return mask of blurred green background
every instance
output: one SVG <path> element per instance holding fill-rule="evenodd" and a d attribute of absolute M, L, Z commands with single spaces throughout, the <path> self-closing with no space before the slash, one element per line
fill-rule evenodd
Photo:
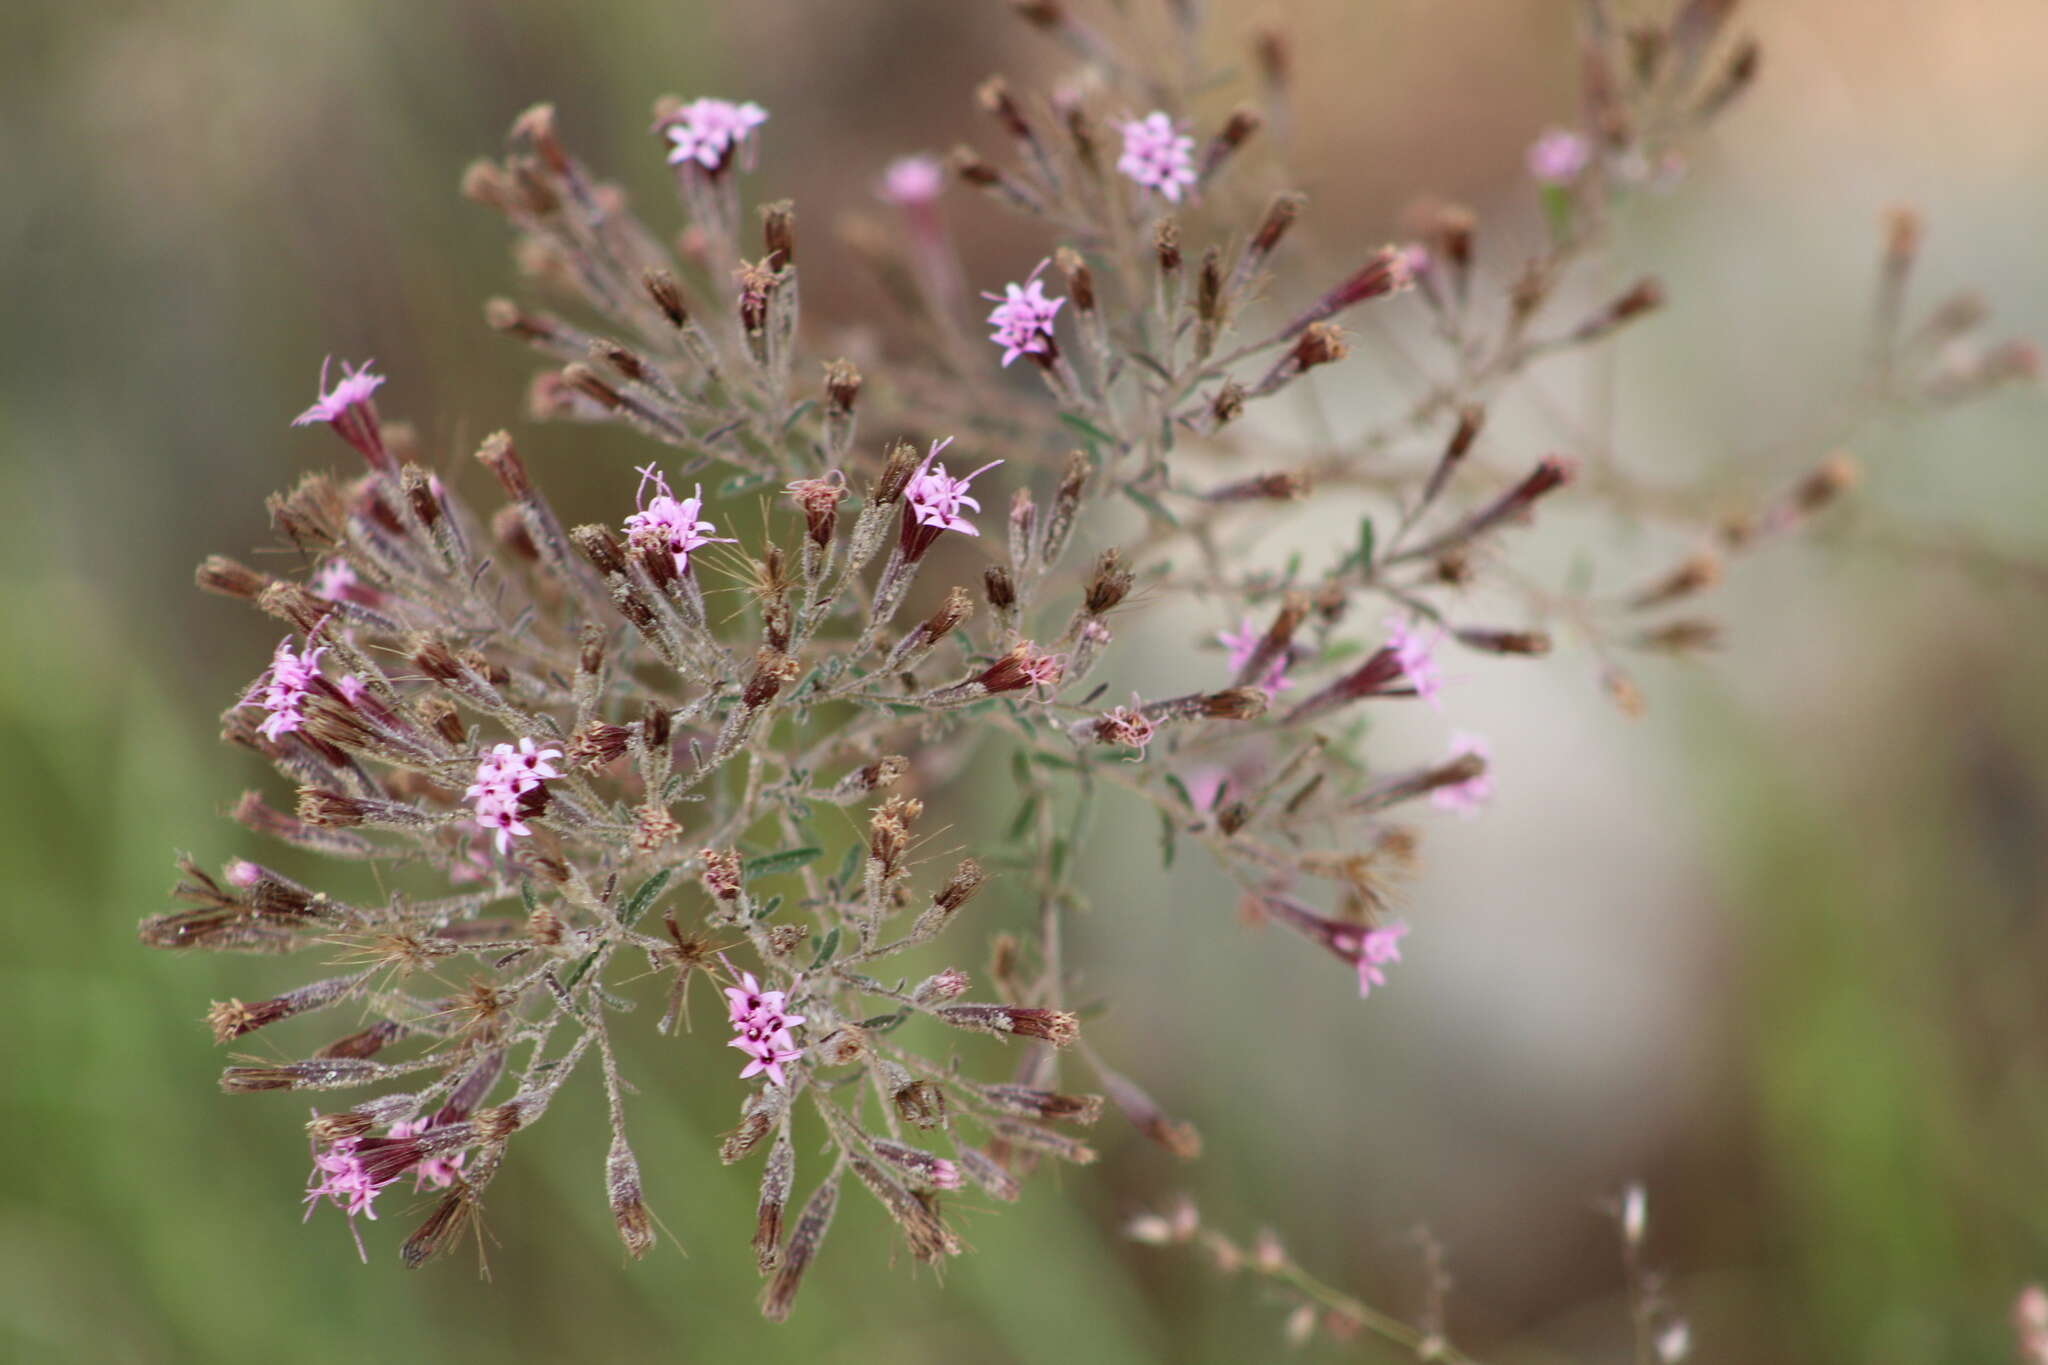
<path fill-rule="evenodd" d="M 1332 965 L 1277 935 L 1248 934 L 1202 867 L 1097 853 L 1098 903 L 1076 951 L 1116 1007 L 1093 1036 L 1208 1143 L 1187 1166 L 1105 1121 L 1102 1165 L 1040 1175 L 1022 1205 L 964 1221 L 973 1249 L 939 1281 L 890 1255 L 876 1211 L 850 1197 L 788 1327 L 760 1323 L 748 1253 L 754 1178 L 711 1155 L 734 1101 L 724 1059 L 698 1039 L 639 1047 L 634 1132 L 652 1203 L 683 1244 L 626 1267 L 603 1206 L 596 1096 L 566 1098 L 493 1188 L 489 1282 L 462 1256 L 407 1275 L 390 1255 L 399 1200 L 363 1268 L 331 1212 L 301 1229 L 298 1103 L 219 1094 L 205 1003 L 304 979 L 303 964 L 148 954 L 131 926 L 163 906 L 176 848 L 210 865 L 252 848 L 220 811 L 269 775 L 213 743 L 215 714 L 260 666 L 277 628 L 188 586 L 199 557 L 266 542 L 261 496 L 341 452 L 287 426 L 325 354 L 378 357 L 388 400 L 445 467 L 502 424 L 568 506 L 594 514 L 622 499 L 632 440 L 523 422 L 526 358 L 482 329 L 480 300 L 510 283 L 504 234 L 453 185 L 528 102 L 555 100 L 573 145 L 668 218 L 646 108 L 661 91 L 755 97 L 773 109 L 762 188 L 799 197 L 811 242 L 804 289 L 814 324 L 858 328 L 874 296 L 824 266 L 836 215 L 862 206 L 889 155 L 956 141 L 981 76 L 1052 70 L 1054 56 L 981 0 L 506 3 L 20 0 L 0 8 L 0 420 L 1 860 L 10 911 L 0 970 L 0 1359 L 30 1361 L 456 1360 L 1253 1361 L 1279 1354 L 1279 1307 L 1185 1255 L 1124 1244 L 1120 1221 L 1182 1189 L 1233 1232 L 1273 1224 L 1304 1263 L 1388 1310 L 1417 1310 L 1419 1222 L 1450 1248 L 1454 1335 L 1489 1360 L 1627 1359 L 1610 1196 L 1635 1177 L 1650 1188 L 1651 1247 L 1707 1361 L 2007 1360 L 2006 1304 L 2047 1266 L 2048 615 L 2039 587 L 1901 541 L 2048 556 L 2048 487 L 2037 393 L 1864 433 L 1867 491 L 1816 546 L 1769 550 L 1724 590 L 1731 646 L 1701 667 L 1645 670 L 1650 717 L 1630 724 L 1599 698 L 1588 659 L 1464 667 L 1453 719 L 1493 738 L 1500 796 L 1485 820 L 1435 827 L 1403 910 L 1418 927 L 1395 984 L 1362 1007 Z M 1671 484 L 1735 462 L 1746 480 L 1780 484 L 1820 453 L 1785 440 L 1849 373 L 1863 337 L 1880 209 L 1910 199 L 1930 215 L 1923 298 L 1978 286 L 2014 332 L 2048 333 L 2048 106 L 2038 81 L 2048 13 L 2032 0 L 1781 0 L 1745 17 L 1767 48 L 1765 83 L 1696 154 L 1689 182 L 1623 223 L 1623 263 L 1663 273 L 1675 305 L 1624 344 L 1614 431 L 1627 466 Z M 1384 241 L 1422 189 L 1476 203 L 1503 271 L 1539 229 L 1518 165 L 1530 135 L 1573 111 L 1570 7 L 1547 0 L 1309 0 L 1271 8 L 1300 35 L 1297 146 L 1326 248 Z M 975 206 L 954 204 L 979 284 L 1017 276 L 1038 243 Z M 1587 548 L 1654 565 L 1671 547 L 1600 531 Z M 1155 624 L 1158 674 L 1213 622 Z M 1218 51 L 1249 31 L 1253 4 L 1215 5 Z M 1491 435 L 1505 451 L 1560 442 L 1534 419 Z M 1433 717 L 1383 742 L 1436 753 Z"/>

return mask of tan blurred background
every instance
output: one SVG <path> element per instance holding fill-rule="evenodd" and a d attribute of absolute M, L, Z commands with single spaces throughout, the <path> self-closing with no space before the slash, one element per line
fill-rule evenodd
<path fill-rule="evenodd" d="M 574 145 L 669 223 L 646 108 L 663 91 L 757 98 L 773 110 L 760 189 L 800 199 L 814 324 L 859 324 L 874 295 L 829 269 L 830 228 L 893 153 L 956 141 L 980 77 L 1053 70 L 1055 55 L 982 0 L 68 3 L 17 0 L 0 10 L 0 342 L 1 855 L 11 912 L 0 967 L 0 1359 L 70 1361 L 412 1360 L 1251 1361 L 1278 1355 L 1279 1309 L 1255 1287 L 1117 1239 L 1122 1218 L 1181 1189 L 1234 1230 L 1272 1223 L 1303 1262 L 1397 1313 L 1418 1307 L 1417 1222 L 1451 1249 L 1453 1332 L 1487 1360 L 1628 1359 L 1610 1196 L 1634 1177 L 1649 1185 L 1653 1249 L 1708 1361 L 2003 1361 L 2005 1308 L 2021 1282 L 2048 1273 L 2046 598 L 2002 573 L 1897 546 L 1937 542 L 2048 558 L 2048 477 L 2037 392 L 1863 433 L 1866 490 L 1814 546 L 1770 549 L 1725 590 L 1731 647 L 1701 666 L 1645 669 L 1649 718 L 1622 720 L 1571 653 L 1537 667 L 1460 660 L 1451 719 L 1492 738 L 1500 796 L 1484 820 L 1432 822 L 1423 872 L 1406 891 L 1410 958 L 1367 1005 L 1299 943 L 1247 932 L 1192 858 L 1163 883 L 1147 858 L 1097 855 L 1101 911 L 1081 931 L 1090 984 L 1117 999 L 1095 1036 L 1209 1142 L 1193 1166 L 1106 1129 L 1102 1165 L 1045 1178 L 1021 1206 L 967 1222 L 974 1249 L 939 1283 L 883 1256 L 880 1218 L 850 1202 L 788 1328 L 758 1323 L 746 1240 L 753 1186 L 709 1154 L 732 1100 L 713 1048 L 661 1043 L 636 1130 L 653 1202 L 691 1253 L 624 1268 L 600 1195 L 596 1105 L 568 1103 L 496 1186 L 488 1284 L 461 1258 L 408 1276 L 380 1240 L 366 1269 L 334 1225 L 299 1228 L 296 1106 L 218 1094 L 204 1003 L 297 979 L 299 965 L 146 956 L 130 926 L 162 905 L 174 848 L 212 862 L 250 849 L 218 811 L 265 774 L 213 744 L 213 716 L 258 667 L 274 628 L 188 586 L 198 558 L 265 542 L 261 497 L 337 451 L 288 427 L 324 354 L 378 357 L 389 402 L 452 467 L 481 434 L 506 423 L 572 512 L 604 513 L 638 445 L 622 435 L 524 424 L 525 357 L 482 329 L 479 304 L 510 280 L 501 227 L 454 193 L 457 172 L 534 99 L 555 100 Z M 1655 268 L 1675 302 L 1622 343 L 1613 432 L 1623 466 L 1659 482 L 1776 486 L 1820 454 L 1789 440 L 1849 376 L 1865 334 L 1881 210 L 1911 200 L 1929 215 L 1921 302 L 1968 284 L 1989 295 L 2009 332 L 2047 335 L 2048 9 L 2032 0 L 1783 0 L 1744 7 L 1766 50 L 1762 84 L 1695 153 L 1688 182 L 1620 223 L 1618 274 Z M 1334 257 L 1387 239 L 1422 190 L 1474 203 L 1500 270 L 1541 230 L 1519 165 L 1528 139 L 1574 111 L 1571 7 L 1558 0 L 1304 0 L 1214 7 L 1219 52 L 1268 17 L 1299 35 L 1296 150 L 1314 201 L 1314 242 Z M 1042 245 L 1015 225 L 955 199 L 978 287 L 1019 275 Z M 1133 682 L 1167 677 L 1206 622 L 1189 617 L 1132 635 Z M 1671 545 L 1591 522 L 1553 552 L 1648 565 Z M 1424 715 L 1376 731 L 1375 757 L 1435 754 L 1443 723 Z M 1488 437 L 1501 452 L 1568 446 L 1529 412 Z M 1340 430 L 1371 378 L 1318 390 Z M 1566 369 L 1544 380 L 1567 400 L 1591 380 Z"/>

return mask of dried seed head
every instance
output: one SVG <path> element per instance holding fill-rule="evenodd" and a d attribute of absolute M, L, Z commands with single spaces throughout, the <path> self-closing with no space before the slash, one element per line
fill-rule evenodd
<path fill-rule="evenodd" d="M 664 269 L 655 268 L 645 271 L 640 279 L 647 295 L 673 327 L 681 329 L 689 323 L 689 313 L 679 285 L 672 274 Z"/>
<path fill-rule="evenodd" d="M 1092 314 L 1096 308 L 1093 274 L 1084 258 L 1070 247 L 1060 247 L 1055 254 L 1055 263 L 1067 281 L 1066 296 L 1078 314 Z"/>
<path fill-rule="evenodd" d="M 1489 653 L 1540 657 L 1549 654 L 1552 642 L 1548 632 L 1501 630 L 1478 628 L 1460 628 L 1453 632 L 1455 639 L 1469 647 Z"/>
<path fill-rule="evenodd" d="M 1134 574 L 1123 565 L 1119 551 L 1112 547 L 1101 554 L 1085 587 L 1084 598 L 1085 609 L 1091 615 L 1101 615 L 1111 610 L 1124 601 L 1134 583 Z"/>
<path fill-rule="evenodd" d="M 1155 222 L 1153 230 L 1153 244 L 1155 257 L 1162 274 L 1170 276 L 1178 275 L 1183 263 L 1178 222 L 1173 216 L 1163 216 Z"/>
<path fill-rule="evenodd" d="M 635 1259 L 641 1259 L 656 1242 L 651 1216 L 644 1201 L 637 1161 L 622 1135 L 615 1135 L 607 1160 L 606 1170 L 607 1192 L 616 1227 L 627 1252 Z"/>
<path fill-rule="evenodd" d="M 1078 1036 L 1078 1022 L 1075 1015 L 1064 1011 L 999 1004 L 941 1005 L 933 1012 L 944 1022 L 960 1028 L 999 1035 L 1014 1035 L 1052 1042 L 1056 1046 L 1065 1046 Z"/>
<path fill-rule="evenodd" d="M 858 1025 L 846 1024 L 833 1030 L 811 1048 L 811 1057 L 817 1064 L 830 1067 L 850 1065 L 860 1060 L 867 1051 L 867 1034 Z"/>
<path fill-rule="evenodd" d="M 794 266 L 794 226 L 795 210 L 793 200 L 781 200 L 760 206 L 758 210 L 762 219 L 764 240 L 767 255 L 764 263 L 778 270 Z"/>
<path fill-rule="evenodd" d="M 707 848 L 700 851 L 699 856 L 703 865 L 701 876 L 704 885 L 714 899 L 724 902 L 734 901 L 739 897 L 743 884 L 740 857 L 736 849 L 715 849 Z"/>
<path fill-rule="evenodd" d="M 999 615 L 1004 615 L 1014 610 L 1017 604 L 1015 584 L 1008 570 L 1000 565 L 991 565 L 984 569 L 984 587 L 986 600 Z"/>
<path fill-rule="evenodd" d="M 901 496 L 922 459 L 915 445 L 907 441 L 898 441 L 889 448 L 885 455 L 883 469 L 870 493 L 869 504 L 879 507 L 895 503 Z"/>

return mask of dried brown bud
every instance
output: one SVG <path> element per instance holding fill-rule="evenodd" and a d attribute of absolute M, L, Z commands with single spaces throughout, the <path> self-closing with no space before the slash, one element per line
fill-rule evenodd
<path fill-rule="evenodd" d="M 599 376 L 587 365 L 580 363 L 571 363 L 560 370 L 560 378 L 570 389 L 599 404 L 605 409 L 616 410 L 624 406 L 624 399 L 618 391 Z"/>
<path fill-rule="evenodd" d="M 984 585 L 986 601 L 999 613 L 1007 613 L 1015 608 L 1017 601 L 1015 585 L 1008 570 L 1000 565 L 990 565 L 984 571 Z"/>
<path fill-rule="evenodd" d="M 1460 643 L 1483 652 L 1506 655 L 1544 656 L 1550 652 L 1552 641 L 1547 632 L 1502 630 L 1479 628 L 1459 628 L 1452 633 Z"/>
<path fill-rule="evenodd" d="M 1012 1035 L 1050 1041 L 1056 1046 L 1065 1046 L 1078 1036 L 1078 1021 L 1072 1013 L 1047 1009 L 995 1004 L 940 1005 L 933 1011 L 941 1021 L 960 1028 L 1003 1036 Z"/>
<path fill-rule="evenodd" d="M 202 561 L 195 573 L 195 581 L 201 589 L 215 594 L 252 601 L 257 599 L 272 580 L 267 576 L 225 556 L 213 555 Z"/>
<path fill-rule="evenodd" d="M 689 313 L 679 285 L 672 274 L 663 268 L 645 270 L 642 276 L 642 285 L 649 298 L 676 329 L 684 328 L 689 320 Z"/>
<path fill-rule="evenodd" d="M 622 1135 L 615 1135 L 607 1160 L 606 1173 L 608 1197 L 618 1232 L 627 1251 L 635 1259 L 641 1259 L 656 1242 L 652 1219 L 644 1200 L 637 1161 Z"/>
<path fill-rule="evenodd" d="M 1641 610 L 1668 604 L 1717 585 L 1722 576 L 1722 563 L 1719 557 L 1710 551 L 1701 551 L 1689 557 L 1659 580 L 1629 599 L 1630 609 Z"/>
<path fill-rule="evenodd" d="M 851 414 L 854 409 L 864 381 L 860 372 L 849 360 L 839 358 L 825 364 L 825 386 L 829 402 L 834 409 L 843 414 Z"/>
<path fill-rule="evenodd" d="M 1096 308 L 1093 274 L 1080 252 L 1062 246 L 1056 253 L 1055 260 L 1066 281 L 1066 295 L 1078 314 L 1092 314 Z"/>
<path fill-rule="evenodd" d="M 1120 552 L 1112 547 L 1101 554 L 1085 587 L 1084 606 L 1088 614 L 1099 616 L 1111 610 L 1125 600 L 1134 582 L 1134 574 L 1122 565 Z"/>
<path fill-rule="evenodd" d="M 1163 216 L 1155 222 L 1153 234 L 1154 250 L 1160 272 L 1171 277 L 1181 270 L 1183 260 L 1180 246 L 1178 221 L 1170 216 Z"/>
<path fill-rule="evenodd" d="M 625 551 L 607 527 L 594 523 L 573 528 L 569 533 L 570 539 L 599 573 L 607 577 L 627 575 Z"/>
<path fill-rule="evenodd" d="M 795 208 L 792 200 L 780 200 L 761 206 L 759 210 L 763 224 L 764 239 L 767 255 L 765 263 L 778 270 L 794 265 L 794 228 Z"/>
<path fill-rule="evenodd" d="M 508 497 L 518 501 L 528 500 L 534 491 L 508 432 L 500 431 L 487 436 L 477 452 L 476 459 L 491 471 Z"/>
<path fill-rule="evenodd" d="M 898 441 L 889 448 L 885 455 L 883 468 L 870 494 L 870 504 L 877 506 L 885 506 L 897 502 L 922 459 L 915 445 L 907 441 Z"/>

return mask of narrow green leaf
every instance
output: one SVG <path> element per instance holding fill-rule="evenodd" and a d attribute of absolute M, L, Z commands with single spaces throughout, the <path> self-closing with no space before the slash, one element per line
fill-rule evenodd
<path fill-rule="evenodd" d="M 672 877 L 673 869 L 663 868 L 656 872 L 638 887 L 623 903 L 618 912 L 619 922 L 624 926 L 630 928 L 642 917 L 647 909 L 666 887 Z"/>
<path fill-rule="evenodd" d="M 810 965 L 809 970 L 815 970 L 827 964 L 836 953 L 840 937 L 840 928 L 834 927 L 820 941 L 816 954 Z"/>
<path fill-rule="evenodd" d="M 1078 415 L 1063 412 L 1059 414 L 1059 421 L 1093 441 L 1114 447 L 1117 443 L 1116 438 Z"/>
<path fill-rule="evenodd" d="M 743 877 L 750 880 L 759 877 L 778 875 L 794 871 L 808 865 L 822 855 L 823 850 L 812 845 L 763 855 L 745 860 L 742 865 Z"/>

